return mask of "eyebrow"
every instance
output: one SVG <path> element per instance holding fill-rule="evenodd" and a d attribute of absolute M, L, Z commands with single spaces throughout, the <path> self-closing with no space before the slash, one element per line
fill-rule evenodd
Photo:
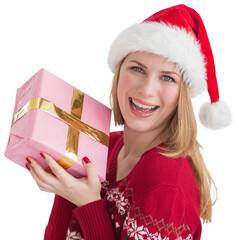
<path fill-rule="evenodd" d="M 179 75 L 175 72 L 169 71 L 161 71 L 161 73 L 166 74 L 174 74 L 178 76 L 179 77 L 181 76 Z"/>
<path fill-rule="evenodd" d="M 131 60 L 130 62 L 133 62 L 146 69 L 148 68 L 143 64 L 135 60 Z"/>
<path fill-rule="evenodd" d="M 174 74 L 178 76 L 179 77 L 181 76 L 175 72 L 171 71 L 161 71 L 161 73 L 166 74 Z M 132 60 L 129 62 L 133 62 L 146 69 L 148 68 L 143 64 L 135 60 Z"/>

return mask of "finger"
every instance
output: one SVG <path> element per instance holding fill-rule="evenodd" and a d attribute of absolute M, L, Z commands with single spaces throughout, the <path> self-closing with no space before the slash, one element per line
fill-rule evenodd
<path fill-rule="evenodd" d="M 28 164 L 26 166 L 30 173 L 33 178 L 41 191 L 52 192 L 51 186 L 43 182 L 38 176 L 34 170 L 31 166 L 32 165 Z"/>
<path fill-rule="evenodd" d="M 30 172 L 32 173 L 31 169 L 35 171 L 34 172 L 39 180 L 44 183 L 48 185 L 54 186 L 56 183 L 56 178 L 50 174 L 46 172 L 45 171 L 32 157 L 27 157 L 28 161 L 30 164 L 29 163 L 30 168 Z"/>
<path fill-rule="evenodd" d="M 87 157 L 85 157 L 81 160 L 83 160 L 83 163 L 85 167 L 87 175 L 89 182 L 94 183 L 99 181 L 99 179 L 96 168 Z"/>
<path fill-rule="evenodd" d="M 57 178 L 63 182 L 67 182 L 72 176 L 65 171 L 65 169 L 60 166 L 49 154 L 45 153 L 41 153 L 41 155 L 45 160 L 50 168 Z"/>

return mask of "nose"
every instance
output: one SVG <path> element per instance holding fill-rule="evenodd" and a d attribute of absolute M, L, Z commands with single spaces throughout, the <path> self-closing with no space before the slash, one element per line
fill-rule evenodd
<path fill-rule="evenodd" d="M 146 96 L 150 97 L 155 95 L 156 91 L 156 77 L 152 75 L 149 75 L 145 77 L 142 81 L 140 85 L 137 90 L 138 90 L 138 93 L 144 96 Z"/>

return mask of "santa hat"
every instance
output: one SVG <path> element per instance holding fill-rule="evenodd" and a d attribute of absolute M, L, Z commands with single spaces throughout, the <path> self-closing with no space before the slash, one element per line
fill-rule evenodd
<path fill-rule="evenodd" d="M 180 70 L 184 80 L 188 83 L 191 97 L 194 97 L 200 94 L 207 88 L 212 103 L 206 103 L 201 107 L 199 116 L 202 123 L 207 127 L 213 129 L 218 129 L 229 125 L 231 121 L 231 114 L 229 109 L 224 102 L 219 102 L 219 96 L 218 87 L 213 56 L 206 30 L 200 15 L 193 9 L 181 4 L 160 11 L 154 14 L 142 22 L 131 26 L 120 33 L 113 43 L 109 51 L 108 62 L 110 68 L 114 73 L 117 66 L 130 52 L 143 51 L 157 54 L 167 59 L 168 61 L 176 63 Z"/>

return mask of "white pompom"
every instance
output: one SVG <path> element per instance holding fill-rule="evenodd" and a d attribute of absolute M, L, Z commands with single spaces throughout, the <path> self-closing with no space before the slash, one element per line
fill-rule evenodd
<path fill-rule="evenodd" d="M 232 119 L 231 113 L 229 107 L 223 102 L 217 102 L 213 103 L 206 103 L 201 107 L 199 115 L 200 120 L 205 127 L 212 129 L 219 129 L 227 126 L 231 123 Z"/>

